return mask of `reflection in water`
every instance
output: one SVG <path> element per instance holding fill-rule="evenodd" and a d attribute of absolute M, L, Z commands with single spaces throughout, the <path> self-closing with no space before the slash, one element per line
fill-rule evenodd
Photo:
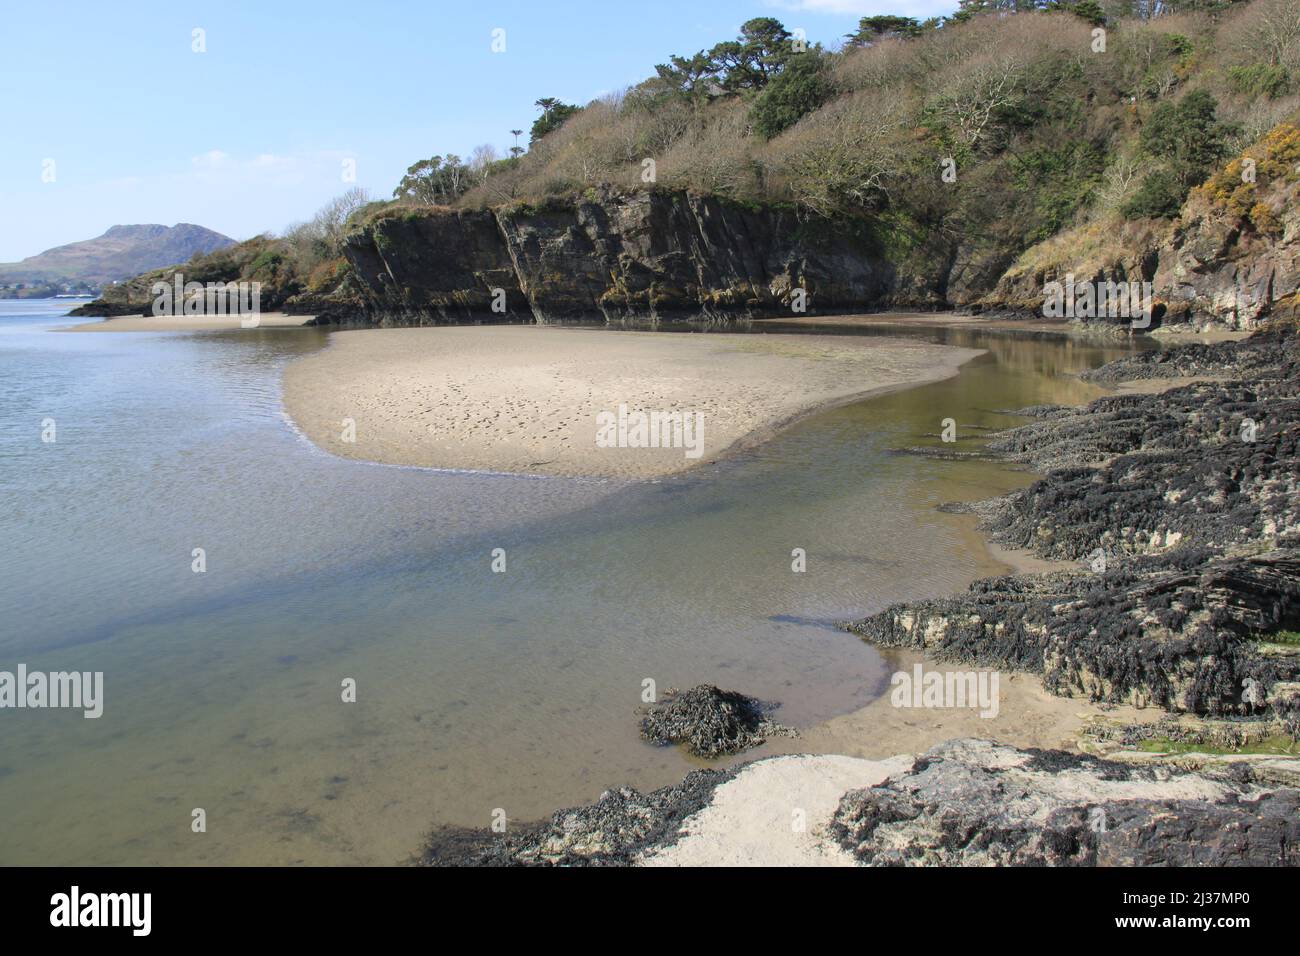
<path fill-rule="evenodd" d="M 89 335 L 44 332 L 50 319 L 0 305 L 0 488 L 8 505 L 0 518 L 0 666 L 105 671 L 105 717 L 90 721 L 66 712 L 6 711 L 0 749 L 0 863 L 389 863 L 401 860 L 432 822 L 483 824 L 498 806 L 518 821 L 593 798 L 609 784 L 664 785 L 693 766 L 681 753 L 649 747 L 634 735 L 643 678 L 663 689 L 709 681 L 784 702 L 781 720 L 803 727 L 864 704 L 880 691 L 886 673 L 873 650 L 825 624 L 902 600 L 952 591 L 993 568 L 966 519 L 934 511 L 942 502 L 999 493 L 1027 476 L 984 462 L 939 463 L 888 451 L 930 440 L 946 416 L 965 427 L 1014 423 L 1006 409 L 1097 394 L 1069 375 L 1120 354 L 1120 349 L 933 329 L 916 334 L 989 349 L 954 379 L 816 415 L 744 455 L 683 478 L 643 484 L 442 473 L 337 460 L 302 441 L 281 417 L 278 386 L 282 363 L 327 341 L 324 331 L 263 329 L 254 333 Z M 39 421 L 58 421 L 58 443 L 39 443 Z M 790 573 L 791 549 L 807 549 L 808 573 Z M 192 808 L 207 810 L 208 833 L 189 832 Z M 490 552 L 507 549 L 508 573 L 489 572 Z M 357 680 L 357 704 L 341 703 L 342 679 Z M 207 572 L 191 571 L 191 552 L 205 549 Z"/>

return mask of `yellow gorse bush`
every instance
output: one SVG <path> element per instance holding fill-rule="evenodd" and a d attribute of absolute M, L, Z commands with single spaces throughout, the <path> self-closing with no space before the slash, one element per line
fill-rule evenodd
<path fill-rule="evenodd" d="M 1276 210 L 1261 196 L 1279 183 L 1291 184 L 1300 181 L 1300 128 L 1290 123 L 1283 123 L 1274 128 L 1256 144 L 1229 162 L 1196 191 L 1197 195 L 1214 210 L 1248 220 L 1256 230 L 1265 235 L 1279 235 L 1282 228 Z M 1253 181 L 1248 175 L 1252 161 L 1254 165 Z"/>

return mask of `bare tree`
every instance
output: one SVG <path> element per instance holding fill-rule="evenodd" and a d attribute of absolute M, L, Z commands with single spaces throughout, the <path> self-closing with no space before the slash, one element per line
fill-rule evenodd
<path fill-rule="evenodd" d="M 473 149 L 469 157 L 468 167 L 472 175 L 481 183 L 488 176 L 488 168 L 500 158 L 496 148 L 490 144 L 481 144 Z"/>
<path fill-rule="evenodd" d="M 960 140 L 969 147 L 976 148 L 980 145 L 989 124 L 1000 109 L 1012 104 L 1021 95 L 1026 65 L 1017 58 L 1006 56 L 996 56 L 977 61 L 957 80 L 957 89 L 933 100 L 930 105 L 933 111 L 955 130 Z"/>
<path fill-rule="evenodd" d="M 1236 37 L 1236 45 L 1240 51 L 1255 59 L 1262 57 L 1272 66 L 1294 65 L 1300 60 L 1300 0 L 1259 0 L 1242 13 L 1243 29 Z"/>
<path fill-rule="evenodd" d="M 1117 209 L 1127 200 L 1139 182 L 1149 170 L 1151 164 L 1136 156 L 1123 153 L 1115 158 L 1107 168 L 1102 182 L 1097 193 L 1098 207 L 1102 210 L 1109 211 Z"/>
<path fill-rule="evenodd" d="M 897 135 L 904 127 L 905 112 L 897 102 L 877 103 L 868 90 L 835 102 L 797 124 L 780 142 L 773 161 L 776 170 L 788 184 L 794 199 L 817 214 L 828 216 L 845 211 L 875 208 L 888 191 L 888 179 L 899 170 Z"/>

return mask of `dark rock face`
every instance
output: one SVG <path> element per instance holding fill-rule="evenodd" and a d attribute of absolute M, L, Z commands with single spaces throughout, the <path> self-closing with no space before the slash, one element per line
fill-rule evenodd
<path fill-rule="evenodd" d="M 888 220 L 822 219 L 782 206 L 737 203 L 717 197 L 657 189 L 627 193 L 607 188 L 575 197 L 483 210 L 391 206 L 351 230 L 341 249 L 351 268 L 345 278 L 319 286 L 307 276 L 289 282 L 277 272 L 264 277 L 264 307 L 315 315 L 323 322 L 404 325 L 470 321 L 558 320 L 604 316 L 607 321 L 704 320 L 791 316 L 799 309 L 809 315 L 881 310 L 963 308 L 995 314 L 1041 317 L 1046 283 L 1073 273 L 1077 281 L 1148 281 L 1154 284 L 1153 320 L 1254 328 L 1267 316 L 1295 316 L 1300 308 L 1300 253 L 1295 182 L 1271 199 L 1281 211 L 1277 232 L 1263 234 L 1203 203 L 1190 202 L 1177 226 L 1126 225 L 1102 240 L 1063 232 L 1039 245 L 1056 251 L 1023 259 L 1025 237 L 1015 228 L 980 230 L 960 238 L 938 229 L 921 238 L 900 235 Z M 134 287 L 106 289 L 103 298 L 82 308 L 80 315 L 113 315 L 146 309 L 148 300 Z M 1130 318 L 1094 320 L 1117 334 L 1128 334 Z M 235 267 L 212 279 L 250 278 Z M 1073 249 L 1095 246 L 1090 257 L 1075 262 Z"/>
<path fill-rule="evenodd" d="M 681 783 L 644 794 L 628 787 L 605 791 L 594 805 L 557 811 L 547 822 L 520 825 L 510 824 L 506 834 L 460 828 L 441 828 L 430 835 L 419 862 L 427 866 L 602 866 L 631 864 L 634 855 L 643 848 L 671 844 L 683 820 L 707 804 L 716 788 L 734 776 L 734 771 L 701 770 L 691 773 Z"/>
<path fill-rule="evenodd" d="M 1223 549 L 1272 539 L 1296 529 L 1300 511 L 1295 478 L 1300 452 L 1300 396 L 1263 396 L 1255 386 L 1201 384 L 1184 387 L 1162 395 L 1101 399 L 1082 412 L 1067 412 L 992 441 L 989 448 L 1038 467 L 1056 469 L 1032 486 L 979 509 L 999 541 L 1056 559 L 1083 559 L 1100 547 L 1108 553 L 1147 554 L 1185 544 Z M 1297 382 L 1286 383 L 1287 392 L 1296 392 Z M 1243 431 L 1254 435 L 1253 441 L 1242 440 Z M 1091 456 L 1091 465 L 1073 464 Z"/>
<path fill-rule="evenodd" d="M 1295 356 L 1294 323 L 1287 321 L 1277 321 L 1261 329 L 1245 340 L 1210 344 L 1190 343 L 1174 348 L 1138 352 L 1081 374 L 1081 378 L 1104 384 L 1150 379 L 1201 376 L 1225 376 L 1233 378 L 1249 378 L 1264 377 L 1270 380 L 1293 378 Z"/>
<path fill-rule="evenodd" d="M 872 788 L 848 792 L 842 799 L 831 827 L 832 835 L 864 864 L 876 866 L 956 865 L 961 866 L 1300 866 L 1300 790 L 1267 790 L 1251 784 L 1242 774 L 1177 774 L 1163 768 L 1138 768 L 1058 751 L 1025 751 L 971 739 L 945 743 L 921 756 L 911 770 Z"/>
<path fill-rule="evenodd" d="M 424 316 L 449 321 L 493 314 L 493 289 L 503 289 L 505 313 L 494 313 L 498 319 L 530 317 L 530 310 L 520 290 L 508 251 L 502 240 L 494 215 L 487 211 L 444 212 L 436 214 L 401 216 L 376 220 L 366 231 L 350 233 L 345 240 L 344 254 L 351 261 L 366 308 L 378 324 L 418 324 Z"/>
<path fill-rule="evenodd" d="M 684 692 L 669 692 L 664 701 L 654 706 L 641 722 L 641 737 L 660 744 L 683 744 L 694 755 L 710 758 L 737 753 L 765 742 L 768 737 L 779 735 L 789 736 L 795 733 L 769 719 L 768 713 L 774 707 L 732 691 L 725 691 L 711 685 L 701 685 Z"/>
<path fill-rule="evenodd" d="M 1264 334 L 1239 344 L 1182 347 L 1160 357 L 1134 356 L 1099 371 L 1102 381 L 1161 373 L 1234 375 L 1237 380 L 1191 385 L 1160 394 L 1103 398 L 1082 409 L 1032 409 L 1033 422 L 993 439 L 988 449 L 1050 473 L 1026 489 L 973 507 L 997 541 L 1049 558 L 1089 561 L 1092 569 L 976 582 L 963 597 L 896 606 L 850 627 L 876 644 L 923 648 L 941 657 L 1038 672 L 1053 692 L 1202 713 L 1257 712 L 1267 701 L 1271 685 L 1300 675 L 1300 655 L 1260 655 L 1256 636 L 1300 625 L 1300 367 L 1294 335 Z M 1243 700 L 1250 679 L 1260 684 L 1255 696 Z"/>
<path fill-rule="evenodd" d="M 1045 687 L 1054 693 L 1116 703 L 1128 702 L 1196 713 L 1254 712 L 1241 698 L 1250 678 L 1265 688 L 1300 675 L 1300 658 L 1259 655 L 1254 634 L 1286 627 L 1300 615 L 1300 552 L 1292 548 L 1248 558 L 1221 558 L 1202 563 L 1205 551 L 1184 551 L 1168 558 L 1141 558 L 1104 573 L 1060 573 L 1021 578 L 1013 576 L 976 582 L 965 596 L 895 606 L 850 628 L 876 645 L 920 648 L 938 658 L 1040 673 Z"/>
<path fill-rule="evenodd" d="M 362 286 L 365 310 L 381 322 L 433 322 L 468 318 L 501 319 L 523 314 L 542 321 L 602 314 L 609 318 L 791 315 L 795 289 L 806 290 L 808 314 L 880 307 L 895 284 L 892 266 L 864 240 L 825 223 L 803 222 L 782 208 L 740 206 L 717 198 L 664 191 L 553 202 L 541 207 L 505 207 L 492 211 L 420 211 L 378 219 L 348 236 L 345 251 Z M 506 313 L 492 311 L 492 289 L 505 290 Z"/>

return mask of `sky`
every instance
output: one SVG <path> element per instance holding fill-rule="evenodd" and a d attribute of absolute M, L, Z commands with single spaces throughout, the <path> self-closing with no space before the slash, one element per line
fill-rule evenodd
<path fill-rule="evenodd" d="M 0 100 L 6 141 L 0 151 L 0 261 L 15 261 L 57 245 L 98 236 L 113 224 L 193 222 L 241 240 L 308 219 L 325 201 L 355 185 L 386 199 L 411 163 L 435 154 L 467 156 L 476 145 L 490 143 L 503 153 L 513 144 L 512 129 L 528 130 L 538 113 L 533 101 L 546 95 L 580 105 L 644 79 L 671 54 L 689 54 L 734 36 L 740 24 L 753 16 L 775 16 L 813 41 L 836 45 L 865 14 L 892 13 L 922 18 L 952 12 L 957 0 L 535 0 L 531 2 L 411 0 L 227 0 L 223 2 L 49 0 L 6 5 L 0 51 Z M 504 33 L 504 52 L 493 52 L 494 30 Z"/>

